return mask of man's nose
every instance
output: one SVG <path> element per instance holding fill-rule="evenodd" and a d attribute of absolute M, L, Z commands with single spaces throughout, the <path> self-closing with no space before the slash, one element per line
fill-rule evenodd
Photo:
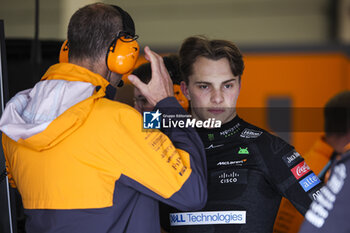
<path fill-rule="evenodd" d="M 217 104 L 219 104 L 223 102 L 224 98 L 222 92 L 219 90 L 213 90 L 211 94 L 211 102 Z"/>

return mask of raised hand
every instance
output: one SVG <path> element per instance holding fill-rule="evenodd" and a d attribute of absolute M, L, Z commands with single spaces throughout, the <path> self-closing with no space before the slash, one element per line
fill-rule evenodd
<path fill-rule="evenodd" d="M 130 81 L 135 87 L 139 89 L 143 96 L 147 99 L 150 104 L 155 105 L 161 100 L 167 97 L 174 95 L 173 88 L 173 84 L 169 74 L 164 64 L 163 59 L 161 56 L 154 52 L 147 46 L 144 48 L 145 54 L 145 58 L 151 63 L 152 75 L 150 82 L 146 84 L 139 80 L 138 76 L 133 75 L 129 75 L 128 77 Z"/>

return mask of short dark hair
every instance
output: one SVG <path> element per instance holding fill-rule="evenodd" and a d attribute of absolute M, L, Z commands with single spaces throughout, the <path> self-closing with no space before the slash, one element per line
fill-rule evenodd
<path fill-rule="evenodd" d="M 324 111 L 325 123 L 325 131 L 326 135 L 334 135 L 341 136 L 350 132 L 350 91 L 344 91 L 339 93 L 334 96 L 326 103 Z"/>
<path fill-rule="evenodd" d="M 180 69 L 180 65 L 179 56 L 174 54 L 173 54 L 163 57 L 163 61 L 174 84 L 179 84 L 182 80 Z M 141 65 L 132 72 L 132 74 L 136 75 L 140 80 L 146 84 L 151 80 L 152 71 L 151 70 L 151 66 L 149 62 L 148 62 Z"/>
<path fill-rule="evenodd" d="M 182 45 L 179 52 L 180 58 L 180 65 L 183 76 L 184 81 L 188 84 L 188 78 L 193 72 L 193 65 L 198 57 L 203 57 L 214 60 L 218 60 L 222 58 L 227 58 L 229 62 L 232 72 L 235 76 L 239 76 L 239 83 L 241 80 L 241 75 L 243 74 L 244 66 L 243 56 L 237 46 L 233 43 L 229 41 L 225 40 L 210 40 L 203 36 L 193 36 L 195 37 L 190 37 L 185 40 Z"/>
<path fill-rule="evenodd" d="M 149 62 L 142 64 L 135 69 L 133 70 L 132 74 L 137 76 L 143 83 L 148 84 L 151 79 L 151 67 Z"/>
<path fill-rule="evenodd" d="M 123 30 L 123 24 L 120 12 L 115 8 L 113 6 L 101 3 L 95 3 L 83 7 L 74 13 L 70 20 L 68 28 L 69 58 L 70 59 L 79 59 L 77 60 L 89 59 L 95 61 L 106 55 L 108 48 L 116 37 L 119 32 Z"/>

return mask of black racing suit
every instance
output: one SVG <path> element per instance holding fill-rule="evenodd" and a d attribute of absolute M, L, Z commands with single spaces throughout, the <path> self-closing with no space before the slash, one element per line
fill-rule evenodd
<path fill-rule="evenodd" d="M 283 195 L 304 215 L 321 185 L 320 181 L 305 163 L 302 157 L 295 151 L 293 147 L 281 139 L 263 130 L 244 121 L 238 117 L 216 129 L 197 129 L 206 150 L 208 173 L 208 200 L 204 209 L 196 212 L 180 212 L 165 206 L 161 206 L 161 220 L 163 228 L 170 232 L 222 233 L 229 232 L 259 233 L 272 232 L 274 221 Z"/>

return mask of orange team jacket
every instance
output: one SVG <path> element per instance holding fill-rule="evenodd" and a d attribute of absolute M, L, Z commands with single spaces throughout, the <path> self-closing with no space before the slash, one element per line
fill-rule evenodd
<path fill-rule="evenodd" d="M 26 216 L 26 233 L 69 233 L 82 232 L 87 233 L 160 232 L 158 205 L 158 201 L 185 210 L 199 209 L 203 207 L 207 199 L 206 160 L 202 143 L 194 129 L 168 129 L 165 134 L 158 130 L 143 130 L 142 116 L 130 106 L 106 98 L 106 91 L 110 85 L 103 77 L 84 68 L 73 64 L 65 63 L 53 65 L 33 88 L 20 92 L 8 102 L 0 122 L 0 128 L 3 133 L 2 139 L 10 183 L 20 191 Z M 170 97 L 159 102 L 156 107 L 163 114 L 186 114 L 174 97 Z"/>
<path fill-rule="evenodd" d="M 282 198 L 279 211 L 276 218 L 274 226 L 274 233 L 297 233 L 304 219 L 304 218 L 286 198 Z M 304 155 L 304 159 L 310 168 L 317 174 L 319 174 L 329 161 L 333 152 L 333 148 L 329 145 L 320 137 L 314 144 L 310 151 Z"/>

